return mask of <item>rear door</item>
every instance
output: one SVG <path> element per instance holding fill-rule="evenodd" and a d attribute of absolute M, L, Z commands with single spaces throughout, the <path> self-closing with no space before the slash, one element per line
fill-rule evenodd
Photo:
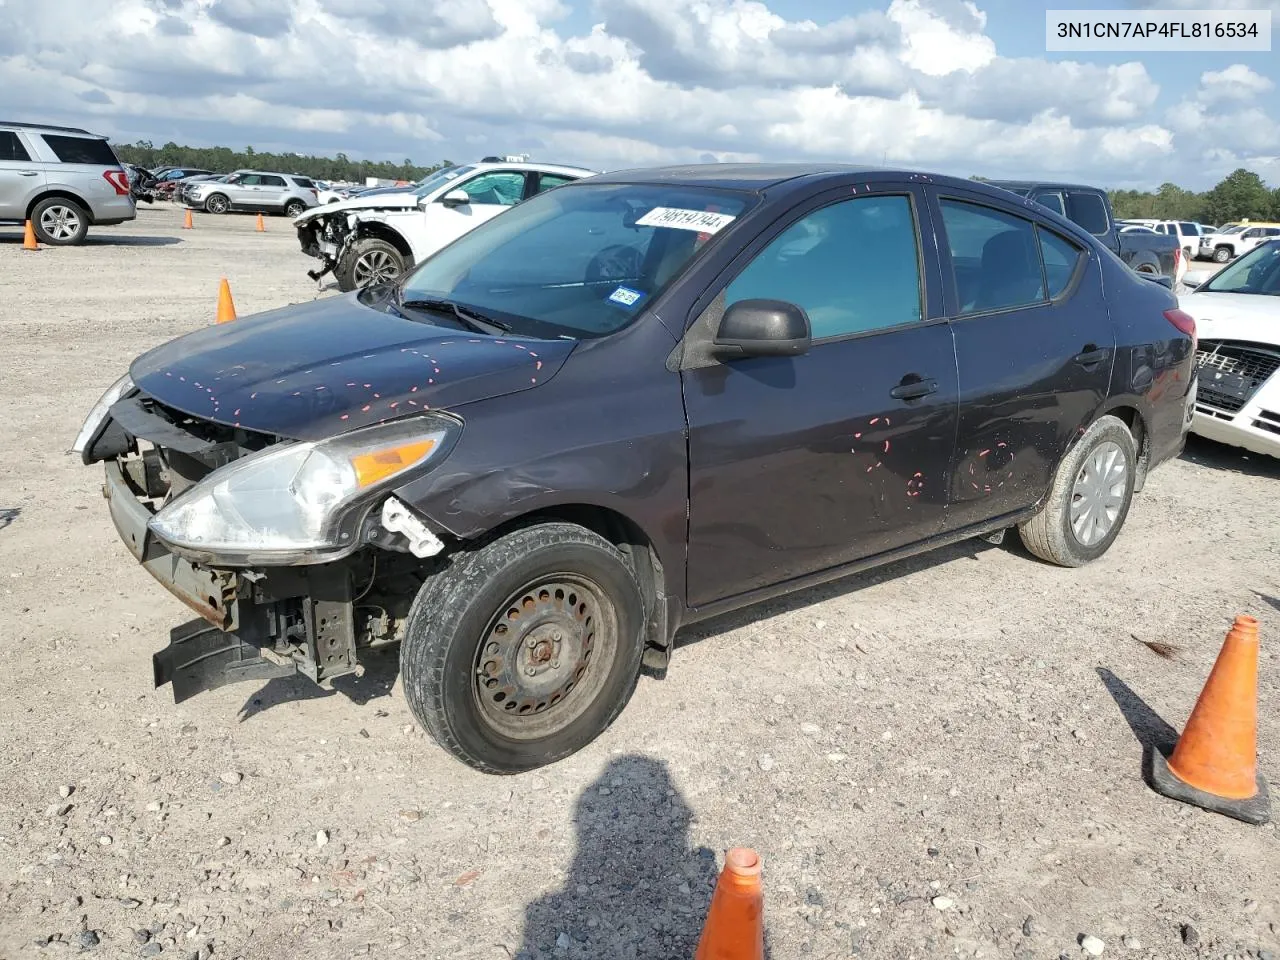
<path fill-rule="evenodd" d="M 799 206 L 746 247 L 694 307 L 700 323 L 716 323 L 716 313 L 745 298 L 780 299 L 800 305 L 810 318 L 814 343 L 804 356 L 725 359 L 682 371 L 689 430 L 690 507 L 687 590 L 692 606 L 706 604 L 924 540 L 940 530 L 946 509 L 947 475 L 956 425 L 956 368 L 950 328 L 938 313 L 940 288 L 931 226 L 918 188 L 900 184 L 831 190 Z"/>
<path fill-rule="evenodd" d="M 276 210 L 283 207 L 289 187 L 284 177 L 276 175 L 262 175 L 256 198 L 256 204 L 259 209 L 268 210 Z"/>
<path fill-rule="evenodd" d="M 1030 212 L 962 189 L 930 190 L 937 210 L 947 289 L 947 309 L 952 319 L 959 378 L 959 422 L 946 527 L 955 530 L 1029 507 L 1044 497 L 1060 458 L 1095 415 L 1108 395 L 1116 339 L 1102 290 L 1099 260 L 1084 247 Z"/>
<path fill-rule="evenodd" d="M 46 179 L 42 166 L 34 162 L 24 138 L 17 132 L 0 130 L 0 219 L 19 220 L 25 219 L 28 203 L 44 185 Z"/>

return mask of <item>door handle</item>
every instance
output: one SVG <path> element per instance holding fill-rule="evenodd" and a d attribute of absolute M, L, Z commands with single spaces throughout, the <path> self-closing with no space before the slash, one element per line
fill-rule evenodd
<path fill-rule="evenodd" d="M 920 399 L 937 391 L 938 385 L 936 380 L 922 378 L 914 374 L 908 374 L 897 386 L 890 390 L 890 396 L 895 399 L 911 401 Z"/>
<path fill-rule="evenodd" d="M 37 176 L 38 171 L 20 171 L 19 174 L 20 176 L 29 177 Z"/>
<path fill-rule="evenodd" d="M 1108 355 L 1109 351 L 1105 349 L 1100 349 L 1092 344 L 1087 344 L 1082 352 L 1073 357 L 1074 362 L 1082 366 L 1087 367 L 1096 365 L 1105 359 Z"/>

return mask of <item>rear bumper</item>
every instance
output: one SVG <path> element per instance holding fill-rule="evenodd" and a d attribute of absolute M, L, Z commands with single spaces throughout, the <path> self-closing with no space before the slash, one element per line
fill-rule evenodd
<path fill-rule="evenodd" d="M 128 221 L 136 218 L 136 207 L 131 195 L 121 196 L 116 195 L 109 198 L 101 198 L 95 197 L 91 202 L 91 214 L 95 225 L 106 225 Z"/>

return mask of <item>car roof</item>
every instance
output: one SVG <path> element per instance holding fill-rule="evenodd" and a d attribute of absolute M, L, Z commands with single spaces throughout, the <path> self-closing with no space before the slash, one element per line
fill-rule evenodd
<path fill-rule="evenodd" d="M 24 122 L 0 121 L 0 128 L 8 128 L 32 130 L 37 132 L 44 131 L 59 133 L 69 133 L 81 135 L 97 139 L 108 139 L 104 136 L 95 134 L 81 128 Z"/>
<path fill-rule="evenodd" d="M 658 183 L 674 185 L 699 186 L 757 192 L 794 180 L 847 180 L 850 176 L 865 177 L 869 180 L 915 181 L 985 193 L 994 196 L 1003 196 L 1005 191 L 994 191 L 983 182 L 913 169 L 839 163 L 706 163 L 652 168 L 625 169 L 598 175 L 594 181 L 614 183 Z"/>
<path fill-rule="evenodd" d="M 485 171 L 495 169 L 518 169 L 549 173 L 554 173 L 580 177 L 592 175 L 596 175 L 597 171 L 588 168 L 568 165 L 526 161 L 515 161 L 511 162 L 480 162 L 459 164 L 455 167 L 467 167 L 475 171 Z M 444 171 L 443 169 L 427 175 L 428 179 Z"/>
<path fill-rule="evenodd" d="M 1085 190 L 1093 192 L 1102 192 L 1099 187 L 1084 184 L 1067 182 L 1042 180 L 990 180 L 985 181 L 997 187 L 1008 190 L 1013 189 L 1027 189 L 1041 187 L 1055 189 L 1072 189 Z"/>

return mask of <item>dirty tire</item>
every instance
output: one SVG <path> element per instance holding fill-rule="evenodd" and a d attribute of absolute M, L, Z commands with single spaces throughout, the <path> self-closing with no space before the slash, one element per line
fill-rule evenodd
<path fill-rule="evenodd" d="M 1232 259 L 1232 252 L 1230 248 L 1225 246 L 1220 246 L 1214 249 L 1212 258 L 1215 263 L 1224 264 L 1228 262 Z"/>
<path fill-rule="evenodd" d="M 291 219 L 293 219 L 303 214 L 307 209 L 306 204 L 299 200 L 292 200 L 284 206 L 284 214 Z"/>
<path fill-rule="evenodd" d="M 224 214 L 229 210 L 230 204 L 228 198 L 224 195 L 215 193 L 206 198 L 204 202 L 204 211 L 214 214 Z"/>
<path fill-rule="evenodd" d="M 348 292 L 378 283 L 393 282 L 403 276 L 407 266 L 405 258 L 395 246 L 387 241 L 372 237 L 366 237 L 353 243 L 337 265 L 335 274 L 341 291 Z"/>
<path fill-rule="evenodd" d="M 1128 427 L 1116 417 L 1107 415 L 1096 420 L 1059 464 L 1050 493 L 1040 512 L 1018 527 L 1021 540 L 1030 552 L 1048 562 L 1067 567 L 1081 566 L 1104 554 L 1122 530 L 1132 500 L 1137 469 L 1136 446 Z M 1095 451 L 1111 451 L 1110 444 L 1117 448 L 1125 466 L 1123 493 L 1117 514 L 1105 536 L 1095 542 L 1086 544 L 1077 535 L 1071 523 L 1071 507 L 1076 495 L 1077 483 Z"/>
<path fill-rule="evenodd" d="M 39 242 L 53 246 L 79 245 L 84 242 L 89 227 L 89 217 L 84 208 L 74 201 L 63 197 L 49 197 L 37 203 L 31 212 L 30 218 L 35 233 Z"/>
<path fill-rule="evenodd" d="M 608 727 L 627 703 L 637 684 L 643 646 L 643 604 L 640 590 L 621 552 L 600 536 L 573 523 L 549 522 L 525 527 L 450 557 L 446 566 L 426 580 L 411 607 L 399 656 L 405 695 L 414 716 L 440 746 L 468 765 L 487 774 L 513 774 L 551 763 L 582 749 Z M 537 658 L 544 630 L 562 638 L 554 607 L 525 616 L 519 608 L 534 609 L 530 601 L 555 603 L 555 585 L 576 579 L 600 589 L 592 595 L 598 619 L 588 619 L 580 637 L 596 636 L 595 645 L 581 660 L 567 657 L 564 667 L 521 683 L 530 685 L 570 678 L 570 687 L 558 704 L 518 717 L 528 701 L 504 715 L 497 673 L 509 667 L 522 678 L 535 667 L 520 668 L 521 657 Z M 499 630 L 513 648 L 496 653 Z M 569 606 L 571 616 L 582 608 L 576 603 Z"/>

